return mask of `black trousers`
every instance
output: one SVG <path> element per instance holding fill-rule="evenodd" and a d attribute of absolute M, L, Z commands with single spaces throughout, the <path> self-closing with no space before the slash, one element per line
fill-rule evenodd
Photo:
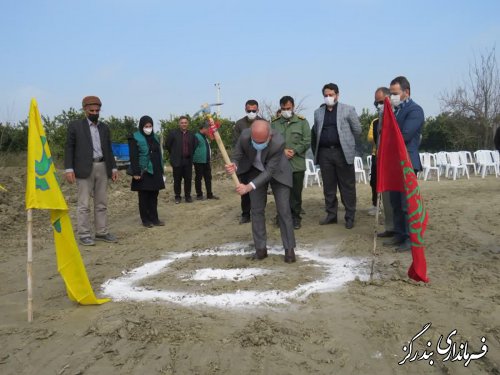
<path fill-rule="evenodd" d="M 345 208 L 345 219 L 354 220 L 356 209 L 356 197 L 355 174 L 354 164 L 347 164 L 343 151 L 340 147 L 332 148 L 322 148 L 319 149 L 318 157 L 323 183 L 323 189 L 325 200 L 325 207 L 328 215 L 337 216 L 338 205 L 337 192 L 337 185 L 339 189 L 341 200 Z"/>
<path fill-rule="evenodd" d="M 150 191 L 142 190 L 138 191 L 139 205 L 139 211 L 141 219 L 143 223 L 158 223 L 159 220 L 158 215 L 157 208 L 159 191 Z"/>
<path fill-rule="evenodd" d="M 242 217 L 250 217 L 251 203 L 251 201 L 250 194 L 246 194 L 242 196 L 241 197 L 241 209 L 242 213 L 241 214 Z M 243 184 L 248 184 L 251 180 L 249 173 L 249 172 L 246 173 L 238 175 L 238 177 L 239 181 Z"/>
<path fill-rule="evenodd" d="M 377 182 L 377 178 L 376 169 L 377 171 L 376 164 L 376 156 L 372 154 L 372 159 L 371 170 L 370 175 L 371 173 L 370 180 L 370 184 L 372 192 L 372 204 L 373 206 L 377 206 L 377 193 L 376 188 Z"/>
<path fill-rule="evenodd" d="M 181 189 L 182 179 L 184 179 L 184 193 L 186 198 L 191 196 L 192 174 L 192 163 L 191 159 L 183 159 L 180 167 L 173 167 L 174 190 L 175 198 L 181 198 Z"/>
<path fill-rule="evenodd" d="M 211 167 L 210 163 L 193 163 L 195 172 L 195 188 L 196 194 L 199 198 L 203 196 L 202 187 L 202 179 L 204 179 L 207 197 L 213 197 L 212 188 L 212 180 Z"/>
<path fill-rule="evenodd" d="M 291 209 L 292 217 L 296 219 L 301 220 L 302 201 L 302 194 L 304 183 L 304 179 L 305 171 L 300 171 L 298 172 L 293 172 L 293 185 L 290 194 L 290 205 Z"/>

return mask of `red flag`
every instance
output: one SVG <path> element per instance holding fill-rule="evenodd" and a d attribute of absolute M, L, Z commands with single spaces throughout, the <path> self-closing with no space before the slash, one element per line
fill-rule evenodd
<path fill-rule="evenodd" d="M 379 139 L 379 145 L 377 153 L 377 192 L 392 191 L 399 191 L 406 195 L 409 225 L 409 232 L 413 261 L 408 271 L 408 276 L 417 281 L 428 282 L 423 236 L 427 225 L 428 215 L 423 204 L 416 176 L 407 151 L 406 146 L 392 109 L 389 98 L 386 98 L 384 104 L 383 120 L 381 132 Z"/>

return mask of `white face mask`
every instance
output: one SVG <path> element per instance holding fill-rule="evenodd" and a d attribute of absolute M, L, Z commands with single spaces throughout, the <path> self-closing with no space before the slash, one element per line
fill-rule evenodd
<path fill-rule="evenodd" d="M 377 110 L 379 113 L 383 112 L 384 106 L 384 104 L 377 104 Z"/>
<path fill-rule="evenodd" d="M 289 110 L 284 110 L 282 111 L 281 112 L 281 116 L 285 118 L 286 119 L 290 119 L 293 115 L 293 111 Z"/>
<path fill-rule="evenodd" d="M 326 105 L 331 107 L 332 106 L 336 103 L 336 99 L 334 97 L 326 96 L 328 97 L 324 97 L 324 100 Z"/>
<path fill-rule="evenodd" d="M 401 101 L 400 96 L 398 95 L 391 95 L 390 99 L 391 101 L 391 105 L 395 108 L 396 108 L 400 105 Z"/>
<path fill-rule="evenodd" d="M 257 116 L 257 113 L 253 112 L 249 112 L 248 114 L 247 112 L 247 117 L 250 121 L 254 120 Z"/>
<path fill-rule="evenodd" d="M 150 135 L 152 133 L 153 129 L 154 128 L 143 128 L 143 131 L 146 135 Z"/>

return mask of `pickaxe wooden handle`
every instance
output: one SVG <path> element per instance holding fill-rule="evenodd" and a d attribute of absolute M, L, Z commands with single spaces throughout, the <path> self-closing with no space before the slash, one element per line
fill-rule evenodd
<path fill-rule="evenodd" d="M 208 119 L 209 120 L 211 129 L 210 130 L 213 135 L 215 139 L 222 156 L 225 163 L 226 164 L 230 164 L 232 163 L 225 148 L 224 144 L 218 132 L 217 127 L 212 119 L 209 115 Z M 232 173 L 231 176 L 235 186 L 236 188 L 240 183 L 236 174 L 237 173 Z"/>

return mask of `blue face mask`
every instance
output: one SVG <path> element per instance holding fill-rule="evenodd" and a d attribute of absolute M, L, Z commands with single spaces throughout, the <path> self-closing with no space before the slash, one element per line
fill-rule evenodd
<path fill-rule="evenodd" d="M 264 143 L 257 143 L 252 139 L 251 141 L 252 145 L 255 150 L 260 151 L 264 150 L 267 146 L 269 142 L 269 140 Z"/>

